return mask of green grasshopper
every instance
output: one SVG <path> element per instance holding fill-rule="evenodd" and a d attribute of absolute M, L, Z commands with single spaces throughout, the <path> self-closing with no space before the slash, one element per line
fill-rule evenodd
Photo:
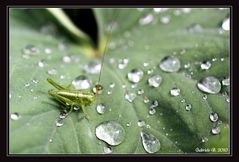
<path fill-rule="evenodd" d="M 81 90 L 77 90 L 73 89 L 73 85 L 71 84 L 65 88 L 60 85 L 51 79 L 47 77 L 47 81 L 57 89 L 57 91 L 55 90 L 50 90 L 49 89 L 48 94 L 52 96 L 66 107 L 70 109 L 68 113 L 66 114 L 70 114 L 74 108 L 74 107 L 78 107 L 80 106 L 87 119 L 89 119 L 89 117 L 85 110 L 85 107 L 88 106 L 95 101 L 96 97 L 96 96 L 101 94 L 103 90 L 103 87 L 97 83 L 93 89 L 93 92 L 85 91 Z"/>

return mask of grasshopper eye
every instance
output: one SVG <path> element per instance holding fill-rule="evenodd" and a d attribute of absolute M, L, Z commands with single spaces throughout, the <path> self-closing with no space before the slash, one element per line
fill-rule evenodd
<path fill-rule="evenodd" d="M 102 94 L 103 90 L 103 86 L 99 84 L 96 84 L 94 88 L 93 87 L 93 92 L 97 95 Z"/>

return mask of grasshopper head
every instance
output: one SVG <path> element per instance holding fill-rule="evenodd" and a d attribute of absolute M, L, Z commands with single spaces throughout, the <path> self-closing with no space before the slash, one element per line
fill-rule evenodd
<path fill-rule="evenodd" d="M 99 84 L 96 84 L 94 88 L 93 89 L 94 94 L 98 95 L 102 94 L 103 90 L 103 86 Z"/>

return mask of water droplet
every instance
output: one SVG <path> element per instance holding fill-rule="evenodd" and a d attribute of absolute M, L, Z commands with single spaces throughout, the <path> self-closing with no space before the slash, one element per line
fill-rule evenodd
<path fill-rule="evenodd" d="M 33 79 L 32 82 L 36 84 L 39 83 L 39 80 L 35 79 Z"/>
<path fill-rule="evenodd" d="M 214 112 L 210 113 L 209 117 L 212 122 L 214 122 L 218 121 L 218 114 Z"/>
<path fill-rule="evenodd" d="M 55 69 L 51 69 L 46 72 L 50 75 L 56 75 L 57 74 L 57 70 Z"/>
<path fill-rule="evenodd" d="M 192 33 L 201 32 L 202 30 L 202 28 L 200 24 L 192 24 L 187 30 Z"/>
<path fill-rule="evenodd" d="M 151 127 L 151 126 L 147 124 L 146 127 L 146 128 L 150 129 Z"/>
<path fill-rule="evenodd" d="M 222 80 L 222 85 L 227 86 L 231 85 L 230 84 L 230 78 L 227 78 Z"/>
<path fill-rule="evenodd" d="M 207 99 L 207 95 L 205 94 L 204 93 L 202 98 L 205 100 Z"/>
<path fill-rule="evenodd" d="M 20 119 L 22 117 L 18 114 L 20 113 L 14 112 L 16 113 L 12 113 L 10 116 L 11 119 L 15 121 Z"/>
<path fill-rule="evenodd" d="M 134 83 L 138 83 L 143 77 L 143 71 L 140 69 L 132 69 L 127 75 L 129 81 L 130 81 Z"/>
<path fill-rule="evenodd" d="M 187 104 L 185 108 L 187 110 L 185 111 L 190 111 L 192 108 L 191 104 Z"/>
<path fill-rule="evenodd" d="M 146 97 L 144 97 L 144 103 L 148 103 L 150 100 Z"/>
<path fill-rule="evenodd" d="M 73 110 L 74 109 L 76 111 L 78 111 L 80 108 L 80 106 L 74 106 Z"/>
<path fill-rule="evenodd" d="M 114 121 L 107 121 L 100 123 L 96 128 L 96 134 L 97 138 L 104 141 L 110 145 L 114 146 L 118 145 L 122 143 L 125 137 L 125 131 L 124 129 L 118 122 Z"/>
<path fill-rule="evenodd" d="M 226 31 L 229 31 L 230 29 L 230 19 L 228 18 L 224 20 L 222 24 L 222 29 Z"/>
<path fill-rule="evenodd" d="M 149 110 L 149 114 L 152 115 L 153 115 L 157 112 L 156 111 L 154 108 L 150 108 Z"/>
<path fill-rule="evenodd" d="M 159 105 L 157 100 L 154 100 L 151 105 L 150 108 L 154 108 L 158 106 Z"/>
<path fill-rule="evenodd" d="M 53 51 L 49 48 L 45 48 L 44 51 L 46 54 L 51 54 L 52 52 Z"/>
<path fill-rule="evenodd" d="M 143 64 L 144 68 L 145 67 L 149 66 L 149 63 L 145 62 Z"/>
<path fill-rule="evenodd" d="M 160 143 L 158 139 L 156 137 L 149 133 L 144 132 L 146 131 L 141 131 L 140 136 L 141 134 L 141 138 L 143 145 L 144 148 L 147 153 L 154 153 L 158 151 L 159 151 L 160 147 Z"/>
<path fill-rule="evenodd" d="M 202 70 L 206 70 L 210 69 L 211 65 L 212 64 L 208 61 L 204 61 L 206 62 L 203 62 L 200 66 Z"/>
<path fill-rule="evenodd" d="M 60 75 L 60 79 L 65 79 L 65 76 L 64 75 Z"/>
<path fill-rule="evenodd" d="M 30 86 L 30 83 L 27 83 L 23 86 L 28 87 Z"/>
<path fill-rule="evenodd" d="M 159 85 L 160 85 L 162 81 L 162 77 L 158 75 L 155 75 L 150 78 L 148 80 L 149 85 L 153 87 L 159 87 Z"/>
<path fill-rule="evenodd" d="M 145 126 L 145 121 L 139 120 L 137 123 L 138 126 L 141 127 Z"/>
<path fill-rule="evenodd" d="M 214 62 L 217 61 L 217 58 L 212 58 L 213 63 Z"/>
<path fill-rule="evenodd" d="M 37 48 L 33 45 L 26 45 L 28 46 L 24 46 L 26 47 L 22 49 L 22 54 L 29 55 L 35 55 L 39 53 L 39 49 Z"/>
<path fill-rule="evenodd" d="M 141 25 L 146 25 L 151 23 L 154 19 L 153 15 L 151 14 L 146 14 L 148 15 L 144 15 L 144 17 L 140 18 L 139 23 Z"/>
<path fill-rule="evenodd" d="M 34 96 L 33 99 L 35 100 L 39 97 L 36 96 Z"/>
<path fill-rule="evenodd" d="M 109 87 L 112 88 L 116 87 L 115 86 L 115 83 L 111 82 L 113 83 L 110 83 Z"/>
<path fill-rule="evenodd" d="M 72 60 L 71 56 L 66 55 L 66 56 L 63 57 L 62 60 L 64 63 L 71 63 L 72 61 Z"/>
<path fill-rule="evenodd" d="M 216 135 L 220 133 L 220 127 L 215 127 L 211 129 L 211 133 L 214 135 Z"/>
<path fill-rule="evenodd" d="M 138 95 L 140 95 L 144 94 L 144 90 L 143 89 L 139 89 L 137 92 Z"/>
<path fill-rule="evenodd" d="M 107 25 L 106 31 L 109 32 L 115 32 L 118 28 L 118 23 L 116 21 L 112 21 L 108 23 L 110 24 Z"/>
<path fill-rule="evenodd" d="M 128 65 L 129 61 L 128 59 L 124 58 L 125 59 L 120 59 L 118 62 L 118 67 L 119 69 L 123 69 Z"/>
<path fill-rule="evenodd" d="M 38 62 L 38 66 L 42 68 L 46 65 L 46 61 L 45 60 L 41 60 Z"/>
<path fill-rule="evenodd" d="M 137 87 L 137 84 L 132 84 L 131 87 L 133 89 Z"/>
<path fill-rule="evenodd" d="M 106 108 L 104 104 L 100 104 L 96 106 L 96 109 L 97 113 L 102 114 L 104 114 L 106 112 Z"/>
<path fill-rule="evenodd" d="M 210 94 L 215 94 L 219 93 L 221 89 L 221 85 L 220 81 L 216 78 L 211 76 L 207 77 L 206 77 L 201 80 L 197 83 L 197 87 L 202 91 Z"/>
<path fill-rule="evenodd" d="M 172 88 L 170 91 L 171 96 L 178 96 L 180 93 L 180 89 L 178 88 Z"/>
<path fill-rule="evenodd" d="M 54 141 L 51 139 L 49 139 L 49 143 L 52 143 Z"/>
<path fill-rule="evenodd" d="M 123 84 L 122 87 L 124 90 L 126 87 L 126 85 Z"/>
<path fill-rule="evenodd" d="M 101 64 L 100 60 L 94 60 L 92 61 L 91 61 L 87 64 L 83 66 L 83 70 L 87 73 L 92 74 L 99 74 L 101 69 Z"/>
<path fill-rule="evenodd" d="M 208 138 L 206 137 L 202 137 L 201 141 L 204 143 L 208 142 Z"/>
<path fill-rule="evenodd" d="M 125 97 L 125 99 L 129 101 L 130 103 L 133 102 L 136 97 L 136 94 L 132 92 L 126 92 Z"/>
<path fill-rule="evenodd" d="M 67 111 L 62 111 L 59 116 L 60 119 L 62 119 L 66 118 L 68 114 Z"/>
<path fill-rule="evenodd" d="M 147 72 L 147 74 L 152 74 L 154 70 L 155 69 L 148 69 Z"/>
<path fill-rule="evenodd" d="M 55 123 L 57 127 L 60 127 L 64 125 L 63 119 L 61 118 L 57 118 L 56 123 Z"/>
<path fill-rule="evenodd" d="M 112 148 L 110 147 L 104 147 L 103 150 L 105 154 L 111 154 L 112 152 Z"/>
<path fill-rule="evenodd" d="M 190 67 L 192 65 L 189 63 L 187 64 L 185 64 L 184 67 L 186 69 Z"/>
<path fill-rule="evenodd" d="M 77 77 L 72 81 L 72 83 L 75 87 L 77 90 L 81 90 L 88 89 L 91 87 L 91 80 L 89 80 L 85 75 L 81 75 Z"/>
<path fill-rule="evenodd" d="M 166 72 L 176 72 L 180 69 L 181 65 L 180 61 L 177 57 L 173 56 L 168 56 L 164 58 L 159 65 L 160 69 Z"/>
<path fill-rule="evenodd" d="M 132 126 L 131 125 L 131 122 L 130 122 L 125 125 L 128 127 Z"/>
<path fill-rule="evenodd" d="M 182 98 L 181 103 L 185 103 L 185 99 L 183 99 Z"/>
<path fill-rule="evenodd" d="M 161 18 L 161 22 L 164 24 L 168 24 L 170 21 L 170 16 L 164 16 Z"/>

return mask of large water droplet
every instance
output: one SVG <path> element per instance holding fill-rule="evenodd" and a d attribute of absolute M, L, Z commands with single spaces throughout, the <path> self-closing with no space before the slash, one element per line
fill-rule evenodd
<path fill-rule="evenodd" d="M 230 84 L 230 78 L 227 78 L 222 80 L 222 85 L 227 86 L 231 85 Z"/>
<path fill-rule="evenodd" d="M 72 83 L 75 87 L 77 90 L 81 90 L 88 89 L 91 87 L 91 80 L 89 80 L 85 75 L 81 75 L 77 77 L 72 81 Z"/>
<path fill-rule="evenodd" d="M 211 129 L 211 133 L 214 135 L 216 135 L 220 133 L 220 127 L 215 127 Z"/>
<path fill-rule="evenodd" d="M 123 69 L 126 68 L 127 64 L 128 66 L 129 60 L 125 58 L 124 59 L 120 59 L 118 62 L 118 67 L 119 69 Z"/>
<path fill-rule="evenodd" d="M 222 25 L 222 29 L 226 31 L 230 30 L 230 19 L 228 17 L 227 19 L 223 21 Z"/>
<path fill-rule="evenodd" d="M 92 61 L 87 64 L 83 66 L 83 70 L 87 73 L 92 74 L 99 74 L 101 69 L 101 62 L 99 60 L 95 60 L 93 61 Z"/>
<path fill-rule="evenodd" d="M 180 69 L 181 65 L 180 61 L 177 57 L 173 56 L 168 56 L 164 58 L 159 65 L 160 69 L 166 72 L 176 72 Z"/>
<path fill-rule="evenodd" d="M 200 66 L 202 70 L 206 70 L 210 69 L 211 65 L 212 64 L 208 61 L 204 61 L 206 62 L 202 62 L 202 64 Z"/>
<path fill-rule="evenodd" d="M 146 25 L 151 23 L 154 19 L 153 15 L 152 14 L 148 14 L 146 15 L 139 20 L 139 24 L 142 25 Z"/>
<path fill-rule="evenodd" d="M 20 113 L 14 112 L 16 113 L 12 113 L 10 116 L 11 119 L 16 121 L 17 120 L 18 120 L 22 117 L 18 114 Z"/>
<path fill-rule="evenodd" d="M 136 97 L 136 94 L 132 92 L 126 92 L 125 97 L 125 99 L 129 101 L 130 103 L 133 102 Z"/>
<path fill-rule="evenodd" d="M 125 131 L 124 129 L 118 122 L 114 121 L 107 121 L 100 123 L 96 128 L 96 134 L 97 138 L 104 141 L 110 145 L 114 146 L 118 145 L 122 143 L 125 137 Z"/>
<path fill-rule="evenodd" d="M 180 93 L 180 89 L 178 88 L 172 88 L 170 91 L 171 96 L 178 96 Z"/>
<path fill-rule="evenodd" d="M 221 84 L 219 80 L 217 78 L 210 76 L 208 77 L 206 77 L 201 80 L 197 83 L 197 86 L 201 91 L 212 94 L 216 94 L 220 92 L 221 88 Z"/>
<path fill-rule="evenodd" d="M 140 69 L 132 69 L 127 75 L 127 76 L 129 80 L 130 81 L 134 83 L 138 83 L 143 77 L 143 71 Z"/>
<path fill-rule="evenodd" d="M 96 106 L 96 109 L 97 113 L 102 114 L 104 114 L 106 112 L 106 108 L 104 104 L 100 104 Z"/>
<path fill-rule="evenodd" d="M 209 117 L 212 122 L 214 122 L 218 121 L 218 114 L 214 112 L 210 113 Z"/>
<path fill-rule="evenodd" d="M 147 133 L 143 131 L 141 131 L 140 136 L 141 134 L 141 138 L 143 145 L 144 148 L 147 153 L 153 153 L 157 152 L 160 148 L 160 143 L 158 139 L 154 136 L 151 134 Z"/>
<path fill-rule="evenodd" d="M 162 81 L 162 77 L 158 75 L 156 75 L 152 76 L 152 77 L 148 79 L 148 84 L 153 87 L 159 87 L 159 85 L 160 85 Z"/>

